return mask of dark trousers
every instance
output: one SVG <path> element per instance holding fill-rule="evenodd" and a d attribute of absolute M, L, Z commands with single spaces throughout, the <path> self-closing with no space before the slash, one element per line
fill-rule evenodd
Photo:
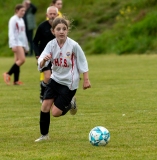
<path fill-rule="evenodd" d="M 31 30 L 27 30 L 26 33 L 28 40 L 30 48 L 30 54 L 28 55 L 32 56 L 33 54 L 33 29 Z"/>

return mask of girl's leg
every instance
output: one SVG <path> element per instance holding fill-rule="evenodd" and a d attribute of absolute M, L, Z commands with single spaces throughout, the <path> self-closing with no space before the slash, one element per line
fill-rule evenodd
<path fill-rule="evenodd" d="M 15 67 L 14 76 L 14 84 L 18 84 L 19 80 L 20 71 L 20 67 L 25 61 L 25 53 L 23 47 L 19 46 L 18 45 L 16 52 L 14 52 L 14 54 L 15 64 L 14 64 L 16 68 Z"/>
<path fill-rule="evenodd" d="M 58 108 L 54 105 L 52 107 L 52 114 L 54 117 L 58 117 L 62 115 L 63 111 Z"/>
<path fill-rule="evenodd" d="M 41 135 L 47 135 L 49 131 L 50 119 L 50 110 L 53 103 L 53 99 L 46 99 L 48 100 L 44 100 L 41 107 L 40 118 L 40 131 Z"/>
<path fill-rule="evenodd" d="M 48 133 L 49 133 L 50 117 L 50 109 L 53 103 L 53 99 L 46 99 L 48 100 L 44 100 L 41 107 L 40 118 L 40 129 L 41 137 L 39 137 L 39 138 L 35 140 L 35 142 L 39 142 L 44 140 L 48 140 L 49 138 Z"/>
<path fill-rule="evenodd" d="M 18 66 L 21 66 L 25 61 L 25 53 L 23 47 L 19 46 L 18 45 L 16 52 L 14 52 L 15 62 Z"/>
<path fill-rule="evenodd" d="M 14 60 L 15 62 L 12 66 L 9 71 L 3 74 L 4 79 L 5 83 L 9 85 L 10 83 L 10 79 L 11 79 L 10 77 L 13 73 L 14 75 L 14 84 L 15 84 L 17 83 L 19 79 L 20 67 L 25 61 L 25 56 L 23 47 L 19 46 L 18 46 L 14 48 L 12 48 L 12 50 L 14 53 Z"/>
<path fill-rule="evenodd" d="M 43 72 L 44 76 L 44 80 L 42 82 L 41 80 L 40 87 L 40 100 L 43 101 L 43 98 L 45 90 L 51 75 L 51 70 L 49 69 L 44 71 Z"/>
<path fill-rule="evenodd" d="M 50 79 L 51 73 L 51 69 L 52 65 L 51 62 L 50 62 L 47 67 L 46 67 L 42 69 L 43 75 L 43 79 L 40 84 L 40 90 L 41 88 L 40 95 L 40 101 L 43 101 L 43 98 L 46 87 Z"/>
<path fill-rule="evenodd" d="M 58 97 L 56 99 L 54 104 L 52 108 L 52 115 L 55 117 L 57 117 L 65 115 L 69 110 L 73 109 L 73 114 L 72 115 L 76 114 L 77 111 L 76 104 L 75 105 L 75 109 L 74 108 L 74 104 L 71 103 L 75 103 L 75 101 L 74 98 L 73 98 L 76 92 L 76 90 L 71 91 L 68 87 L 62 85 L 61 84 L 59 88 L 58 86 L 58 89 L 60 93 Z M 75 110 L 75 113 L 74 111 Z"/>

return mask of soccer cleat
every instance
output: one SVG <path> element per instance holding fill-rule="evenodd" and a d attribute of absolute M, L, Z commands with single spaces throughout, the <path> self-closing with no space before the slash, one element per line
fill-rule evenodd
<path fill-rule="evenodd" d="M 76 99 L 77 98 L 73 97 L 69 105 L 71 106 L 70 113 L 71 115 L 75 115 L 77 111 L 76 100 Z"/>
<path fill-rule="evenodd" d="M 17 81 L 12 84 L 17 85 L 22 85 L 24 83 L 20 81 Z"/>
<path fill-rule="evenodd" d="M 5 73 L 3 73 L 4 82 L 8 85 L 10 85 L 10 81 L 11 79 L 9 74 Z"/>
<path fill-rule="evenodd" d="M 35 140 L 35 142 L 41 142 L 39 141 L 49 140 L 49 136 L 47 135 L 42 135 L 42 136 Z"/>

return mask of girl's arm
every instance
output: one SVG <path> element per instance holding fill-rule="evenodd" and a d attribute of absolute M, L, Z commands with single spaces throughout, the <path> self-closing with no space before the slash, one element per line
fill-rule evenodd
<path fill-rule="evenodd" d="M 75 55 L 77 58 L 77 66 L 79 70 L 80 73 L 83 73 L 83 89 L 91 88 L 91 86 L 88 75 L 88 64 L 84 53 L 82 49 L 79 45 L 80 44 L 76 44 L 74 50 Z"/>
<path fill-rule="evenodd" d="M 48 43 L 45 48 L 44 51 L 43 51 L 38 59 L 38 69 L 41 70 L 42 70 L 42 68 L 46 67 L 49 63 L 52 57 L 51 50 L 52 46 L 51 41 L 49 42 Z"/>

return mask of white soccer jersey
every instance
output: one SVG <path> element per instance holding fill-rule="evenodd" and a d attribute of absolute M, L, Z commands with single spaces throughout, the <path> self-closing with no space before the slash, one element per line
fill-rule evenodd
<path fill-rule="evenodd" d="M 9 47 L 12 48 L 16 46 L 20 46 L 24 47 L 26 51 L 29 51 L 28 41 L 26 35 L 25 30 L 25 26 L 24 21 L 21 17 L 20 19 L 17 15 L 15 15 L 11 17 L 9 21 Z"/>
<path fill-rule="evenodd" d="M 53 79 L 60 84 L 68 86 L 70 90 L 73 90 L 78 88 L 80 77 L 80 73 L 83 73 L 88 71 L 88 64 L 84 53 L 78 43 L 68 37 L 67 38 L 62 48 L 60 48 L 58 44 L 56 39 L 54 39 L 47 44 L 44 50 L 40 56 L 38 60 L 38 69 L 41 70 L 40 65 L 40 63 L 46 55 L 51 54 L 52 56 L 51 60 L 52 64 L 52 71 L 51 78 Z M 49 64 L 48 60 L 45 64 L 45 65 L 43 68 L 45 67 Z"/>

